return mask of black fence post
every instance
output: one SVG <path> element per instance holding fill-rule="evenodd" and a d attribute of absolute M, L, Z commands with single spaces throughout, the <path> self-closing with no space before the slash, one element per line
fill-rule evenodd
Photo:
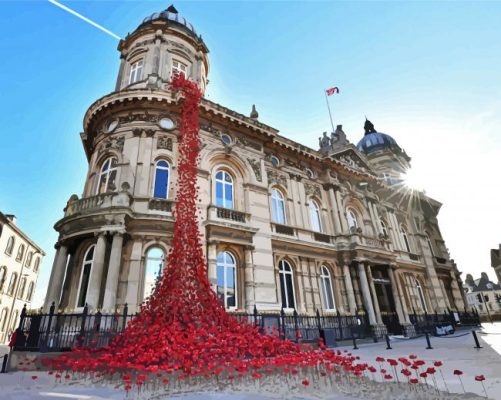
<path fill-rule="evenodd" d="M 351 330 L 353 345 L 353 350 L 358 350 L 358 347 L 357 346 L 355 333 L 353 327 L 352 325 Z"/>
<path fill-rule="evenodd" d="M 390 342 L 389 336 L 387 333 L 385 336 L 387 347 L 386 349 L 388 350 L 392 349 Z"/>
<path fill-rule="evenodd" d="M 6 373 L 7 371 L 8 354 L 5 354 L 3 357 L 1 372 L 2 373 Z"/>
<path fill-rule="evenodd" d="M 320 339 L 322 336 L 322 327 L 320 313 L 318 309 L 316 311 L 316 319 L 317 325 L 319 336 Z"/>
<path fill-rule="evenodd" d="M 337 323 L 339 327 L 339 339 L 340 341 L 343 340 L 343 329 L 342 320 L 343 318 L 341 317 L 339 309 L 337 309 L 336 313 L 337 319 Z M 335 324 L 334 325 L 335 327 Z"/>
<path fill-rule="evenodd" d="M 89 304 L 85 303 L 82 314 L 80 330 L 80 343 L 82 346 L 85 339 L 85 329 L 86 321 L 88 313 L 88 305 Z"/>
<path fill-rule="evenodd" d="M 426 349 L 433 349 L 431 345 L 430 339 L 429 337 L 429 333 L 427 332 L 425 332 L 426 342 L 427 340 L 427 345 Z"/>
<path fill-rule="evenodd" d="M 285 314 L 284 309 L 282 306 L 280 317 L 280 326 L 279 328 L 280 332 L 280 336 L 282 340 L 285 340 L 286 335 L 285 328 Z"/>
<path fill-rule="evenodd" d="M 52 319 L 54 315 L 55 307 L 55 302 L 52 302 L 52 303 L 49 309 L 49 316 L 47 325 L 47 329 L 46 334 L 45 341 L 47 348 L 51 347 L 49 341 L 50 334 L 52 322 Z"/>
<path fill-rule="evenodd" d="M 127 322 L 128 307 L 127 303 L 124 304 L 123 313 L 122 329 L 122 333 L 125 330 Z"/>
<path fill-rule="evenodd" d="M 475 342 L 475 347 L 473 347 L 478 349 L 482 348 L 482 345 L 481 347 L 477 336 L 475 330 L 472 330 L 472 334 Z"/>
<path fill-rule="evenodd" d="M 24 304 L 24 306 L 21 312 L 19 324 L 16 330 L 16 334 L 15 338 L 14 349 L 17 349 L 26 345 L 26 338 L 24 334 L 23 327 L 27 312 L 26 304 Z"/>
<path fill-rule="evenodd" d="M 296 309 L 294 309 L 293 313 L 294 323 L 295 339 L 296 343 L 299 342 L 299 336 L 298 319 L 298 315 Z"/>
<path fill-rule="evenodd" d="M 256 304 L 254 304 L 253 312 L 254 320 L 254 327 L 257 327 L 258 325 L 258 314 Z"/>

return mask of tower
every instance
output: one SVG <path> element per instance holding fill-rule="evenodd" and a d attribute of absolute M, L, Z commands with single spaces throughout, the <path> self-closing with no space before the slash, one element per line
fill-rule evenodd
<path fill-rule="evenodd" d="M 85 114 L 81 138 L 88 163 L 88 172 L 81 197 L 72 194 L 64 211 L 64 217 L 54 225 L 59 235 L 44 308 L 48 309 L 52 304 L 61 309 L 82 309 L 86 304 L 92 309 L 112 310 L 127 303 L 133 312 L 153 286 L 156 273 L 167 253 L 173 224 L 172 211 L 176 166 L 179 115 L 175 97 L 169 90 L 168 83 L 173 73 L 182 73 L 205 89 L 209 68 L 208 49 L 192 25 L 171 6 L 166 10 L 149 16 L 117 46 L 121 59 L 115 91 L 102 97 L 91 105 Z"/>
<path fill-rule="evenodd" d="M 371 165 L 378 174 L 389 184 L 401 182 L 401 176 L 405 174 L 410 167 L 410 162 L 411 158 L 399 146 L 394 138 L 387 134 L 377 131 L 371 121 L 366 119 L 364 126 L 365 133 L 363 138 L 358 142 L 357 146 L 358 150 L 366 155 Z"/>

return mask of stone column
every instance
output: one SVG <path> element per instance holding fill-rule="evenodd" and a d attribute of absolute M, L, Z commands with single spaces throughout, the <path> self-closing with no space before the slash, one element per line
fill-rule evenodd
<path fill-rule="evenodd" d="M 340 219 L 339 210 L 335 196 L 334 186 L 331 186 L 328 190 L 328 194 L 331 205 L 331 212 L 334 228 L 334 235 L 338 235 L 342 233 L 342 229 L 340 223 Z"/>
<path fill-rule="evenodd" d="M 55 304 L 55 309 L 57 310 L 59 305 L 65 272 L 67 262 L 68 252 L 68 247 L 65 245 L 60 245 L 57 249 L 53 264 L 44 305 L 45 312 L 48 312 L 50 307 L 53 301 Z"/>
<path fill-rule="evenodd" d="M 356 305 L 355 295 L 354 293 L 353 286 L 351 278 L 349 266 L 346 263 L 343 267 L 343 271 L 345 282 L 350 313 L 353 315 L 356 313 L 357 306 Z"/>
<path fill-rule="evenodd" d="M 360 282 L 364 305 L 368 314 L 370 325 L 376 325 L 377 323 L 376 318 L 373 306 L 368 282 L 365 270 L 363 263 L 359 262 L 358 265 L 358 270 Z"/>
<path fill-rule="evenodd" d="M 396 272 L 392 271 L 393 272 L 393 276 L 395 281 L 398 293 L 401 299 L 401 304 L 406 323 L 410 323 L 409 314 L 405 299 L 405 294 L 399 279 Z"/>
<path fill-rule="evenodd" d="M 208 244 L 207 249 L 208 279 L 211 286 L 214 291 L 217 292 L 217 243 L 212 242 Z"/>
<path fill-rule="evenodd" d="M 370 217 L 371 217 L 372 223 L 374 230 L 374 236 L 378 236 L 380 232 L 381 231 L 379 222 L 376 218 L 376 216 L 374 212 L 373 205 L 372 201 L 368 200 L 367 199 L 367 204 Z"/>
<path fill-rule="evenodd" d="M 373 301 L 373 304 L 376 316 L 377 323 L 381 325 L 383 324 L 381 313 L 374 284 L 371 269 L 371 267 L 368 263 L 366 264 L 367 268 L 367 276 L 370 290 Z"/>
<path fill-rule="evenodd" d="M 252 312 L 255 303 L 254 284 L 254 267 L 252 257 L 253 246 L 247 246 L 244 251 L 245 253 L 245 257 L 244 276 L 245 280 L 244 284 L 245 292 L 245 307 L 248 312 Z"/>
<path fill-rule="evenodd" d="M 337 202 L 339 212 L 339 216 L 341 225 L 342 233 L 348 233 L 349 229 L 348 228 L 347 221 L 345 215 L 345 211 L 342 207 L 342 203 L 340 194 L 339 190 L 335 192 L 335 195 Z"/>
<path fill-rule="evenodd" d="M 106 237 L 104 232 L 100 232 L 98 235 L 97 244 L 95 250 L 93 263 L 90 275 L 90 278 L 86 300 L 86 302 L 89 306 L 90 310 L 96 310 L 99 305 L 99 300 L 101 292 L 101 287 L 103 276 L 105 254 L 106 252 Z"/>
<path fill-rule="evenodd" d="M 118 232 L 113 235 L 113 238 L 110 257 L 104 297 L 103 304 L 103 309 L 113 311 L 116 304 L 118 283 L 121 263 L 122 256 L 123 234 Z"/>
<path fill-rule="evenodd" d="M 142 241 L 136 239 L 132 244 L 129 263 L 129 268 L 127 276 L 127 288 L 125 302 L 128 306 L 130 313 L 134 313 L 138 310 L 138 306 L 143 299 L 144 292 L 140 293 L 141 283 L 144 279 L 146 266 L 146 262 L 142 263 L 142 250 L 143 246 Z"/>
<path fill-rule="evenodd" d="M 401 303 L 406 301 L 401 297 L 398 288 L 398 283 L 395 276 L 392 266 L 389 266 L 388 269 L 389 276 L 393 295 L 396 306 L 396 310 L 399 320 L 400 324 L 408 323 L 410 322 L 406 311 L 405 312 Z"/>

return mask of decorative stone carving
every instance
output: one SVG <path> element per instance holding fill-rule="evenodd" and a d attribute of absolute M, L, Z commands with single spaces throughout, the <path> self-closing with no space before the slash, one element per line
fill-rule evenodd
<path fill-rule="evenodd" d="M 307 183 L 303 186 L 305 186 L 305 192 L 307 196 L 313 196 L 319 198 L 321 198 L 321 190 L 319 186 L 313 185 Z"/>
<path fill-rule="evenodd" d="M 120 152 L 122 152 L 124 144 L 124 140 L 125 140 L 123 136 L 119 137 L 112 138 L 110 137 L 106 139 L 100 144 L 99 149 L 100 152 L 105 151 L 109 149 L 114 149 Z"/>
<path fill-rule="evenodd" d="M 274 183 L 279 184 L 287 188 L 288 187 L 287 182 L 287 177 L 275 171 L 271 170 L 266 170 L 269 184 Z"/>
<path fill-rule="evenodd" d="M 173 144 L 172 138 L 171 138 L 163 136 L 161 137 L 159 137 L 157 141 L 157 149 L 164 149 L 172 152 Z"/>
<path fill-rule="evenodd" d="M 248 140 L 249 139 L 239 137 L 236 140 L 237 143 L 242 145 L 243 147 L 247 147 L 252 148 L 259 151 L 261 150 L 261 145 L 252 141 Z"/>
<path fill-rule="evenodd" d="M 157 123 L 159 119 L 159 115 L 151 115 L 147 113 L 131 113 L 127 115 L 119 117 L 119 122 L 122 123 L 128 123 L 138 121 Z"/>
<path fill-rule="evenodd" d="M 247 158 L 247 160 L 251 166 L 253 170 L 257 181 L 261 182 L 262 180 L 261 165 L 259 160 L 255 159 Z"/>

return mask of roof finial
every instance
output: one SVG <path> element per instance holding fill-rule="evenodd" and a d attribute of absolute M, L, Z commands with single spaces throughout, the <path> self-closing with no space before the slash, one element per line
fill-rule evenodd
<path fill-rule="evenodd" d="M 171 4 L 167 9 L 166 11 L 174 14 L 178 14 L 178 12 L 176 8 L 175 8 L 173 4 Z"/>
<path fill-rule="evenodd" d="M 250 118 L 254 119 L 258 119 L 259 114 L 258 113 L 254 104 L 252 106 L 252 110 L 250 114 Z"/>
<path fill-rule="evenodd" d="M 378 131 L 376 131 L 374 126 L 371 121 L 368 120 L 366 116 L 365 117 L 365 123 L 364 125 L 365 135 L 372 133 L 376 133 Z"/>

